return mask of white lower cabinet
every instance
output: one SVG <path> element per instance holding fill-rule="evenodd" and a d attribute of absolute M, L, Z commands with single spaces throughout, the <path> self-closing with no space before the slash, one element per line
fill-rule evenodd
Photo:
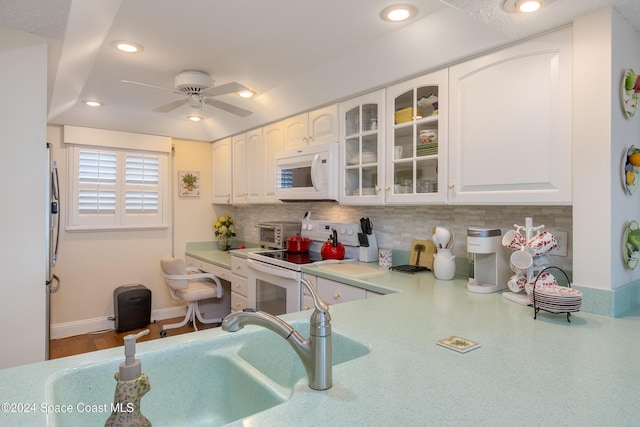
<path fill-rule="evenodd" d="M 193 257 L 189 256 L 185 256 L 185 264 L 190 267 L 194 267 L 204 272 L 213 274 L 222 280 L 231 281 L 231 274 L 230 270 L 210 263 L 205 262 Z"/>
<path fill-rule="evenodd" d="M 232 256 L 231 259 L 231 312 L 241 311 L 247 307 L 247 260 L 236 256 Z"/>
<path fill-rule="evenodd" d="M 449 73 L 449 158 L 448 202 L 454 204 L 571 204 L 572 104 L 572 29 L 564 29 L 451 67 Z"/>
<path fill-rule="evenodd" d="M 360 300 L 376 296 L 380 294 L 357 287 L 332 280 L 320 277 L 305 274 L 304 278 L 310 281 L 314 286 L 317 292 L 320 296 L 328 305 L 332 305 L 352 301 Z M 313 301 L 307 289 L 304 287 L 304 293 L 303 310 L 313 309 Z"/>

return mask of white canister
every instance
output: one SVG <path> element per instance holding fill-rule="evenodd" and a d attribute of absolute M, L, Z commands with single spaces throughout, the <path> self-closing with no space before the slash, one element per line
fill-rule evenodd
<path fill-rule="evenodd" d="M 455 256 L 451 254 L 451 249 L 440 248 L 434 256 L 433 271 L 436 278 L 442 280 L 452 280 L 455 275 Z"/>
<path fill-rule="evenodd" d="M 392 266 L 392 250 L 390 249 L 379 249 L 378 254 L 378 258 L 379 266 L 388 268 Z"/>

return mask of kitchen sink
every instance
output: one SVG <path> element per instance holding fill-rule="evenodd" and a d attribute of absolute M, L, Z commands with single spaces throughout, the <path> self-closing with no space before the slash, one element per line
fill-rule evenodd
<path fill-rule="evenodd" d="M 292 396 L 294 384 L 307 381 L 306 373 L 299 358 L 285 340 L 268 330 L 248 328 L 242 333 L 218 336 L 213 339 L 200 340 L 138 355 L 142 363 L 142 369 L 149 377 L 152 389 L 141 399 L 141 412 L 156 426 L 221 426 L 283 403 Z M 74 426 L 103 425 L 110 413 L 116 384 L 113 376 L 123 359 L 113 359 L 66 369 L 53 375 L 47 380 L 46 404 L 70 407 L 70 412 L 48 411 L 48 426 Z M 333 331 L 332 337 L 334 366 L 370 353 L 367 346 Z M 304 337 L 308 336 L 308 322 L 291 323 Z"/>
<path fill-rule="evenodd" d="M 306 372 L 302 363 L 288 343 L 276 336 L 272 331 L 260 330 L 251 339 L 244 342 L 238 351 L 238 356 L 242 358 L 280 386 L 287 388 L 292 388 L 299 381 L 307 382 Z M 346 336 L 332 330 L 332 365 L 335 366 L 369 354 L 369 348 L 365 345 Z M 290 324 L 304 337 L 309 337 L 309 322 L 294 322 Z"/>
<path fill-rule="evenodd" d="M 174 426 L 178 425 L 201 426 L 221 426 L 282 403 L 291 396 L 274 389 L 242 361 L 230 355 L 216 354 L 199 357 L 167 356 L 153 362 L 143 355 L 143 370 L 150 377 L 151 389 L 141 400 L 141 412 L 156 426 Z M 116 383 L 113 378 L 114 363 L 97 366 L 88 366 L 70 370 L 59 375 L 51 381 L 47 391 L 49 405 L 72 405 L 70 413 L 51 413 L 49 423 L 55 426 L 77 426 L 102 425 L 109 415 Z"/>

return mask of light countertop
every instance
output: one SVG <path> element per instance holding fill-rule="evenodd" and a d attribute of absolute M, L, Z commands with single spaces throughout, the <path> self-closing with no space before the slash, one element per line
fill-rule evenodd
<path fill-rule="evenodd" d="M 568 324 L 565 315 L 542 313 L 534 321 L 532 308 L 507 301 L 499 294 L 474 294 L 466 291 L 466 280 L 439 281 L 430 272 L 411 274 L 384 271 L 380 274 L 359 279 L 340 279 L 387 295 L 331 306 L 332 329 L 370 347 L 370 354 L 333 367 L 333 388 L 323 392 L 311 391 L 305 378 L 297 384 L 291 398 L 284 403 L 231 425 L 278 426 L 464 425 L 484 426 L 509 425 L 528 426 L 551 425 L 584 426 L 633 425 L 640 419 L 640 407 L 636 404 L 640 391 L 640 339 L 640 311 L 618 319 L 576 312 Z M 0 371 L 0 401 L 5 402 L 44 402 L 47 378 L 61 369 L 105 359 L 122 359 L 122 347 Z M 216 328 L 137 344 L 137 356 L 144 363 L 145 353 L 194 341 L 211 340 L 213 346 L 217 337 L 227 333 Z M 436 341 L 453 335 L 477 342 L 482 346 L 463 355 L 437 345 Z M 24 414 L 0 413 L 0 425 L 44 425 L 44 416 L 38 413 Z M 304 271 L 332 279 L 339 278 L 317 267 L 306 267 Z M 284 315 L 285 320 L 309 319 L 309 311 Z M 144 414 L 152 420 L 154 414 Z"/>

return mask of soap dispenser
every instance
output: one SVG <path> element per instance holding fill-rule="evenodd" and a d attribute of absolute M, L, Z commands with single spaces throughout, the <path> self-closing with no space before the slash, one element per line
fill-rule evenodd
<path fill-rule="evenodd" d="M 142 373 L 140 360 L 135 359 L 135 345 L 137 339 L 149 333 L 148 328 L 137 334 L 131 334 L 124 337 L 125 360 L 120 364 L 119 372 L 115 373 L 114 377 L 117 382 L 111 414 L 105 423 L 105 427 L 113 427 L 117 426 L 130 427 L 149 427 L 152 425 L 150 421 L 140 413 L 140 400 L 151 388 L 147 375 Z"/>

